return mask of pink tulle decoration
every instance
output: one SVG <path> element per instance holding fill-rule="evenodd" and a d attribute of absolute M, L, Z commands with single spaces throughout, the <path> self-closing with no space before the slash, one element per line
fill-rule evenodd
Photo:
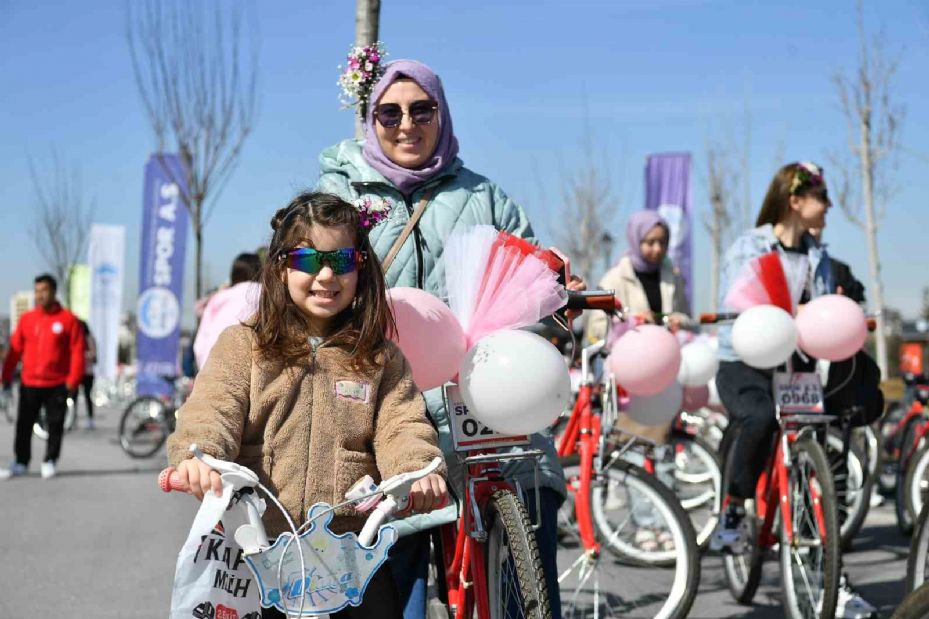
<path fill-rule="evenodd" d="M 465 231 L 453 232 L 447 240 L 444 255 L 449 304 L 464 329 L 469 347 L 483 336 L 498 330 L 519 328 L 535 323 L 564 306 L 567 301 L 566 291 L 558 281 L 558 276 L 543 259 L 538 248 L 505 232 L 498 232 L 489 226 L 476 226 Z"/>
<path fill-rule="evenodd" d="M 750 260 L 742 269 L 730 286 L 725 299 L 725 305 L 739 313 L 758 305 L 774 305 L 792 314 L 794 313 L 803 289 L 806 283 L 808 264 L 806 257 L 801 255 L 783 255 L 779 252 L 773 251 Z"/>

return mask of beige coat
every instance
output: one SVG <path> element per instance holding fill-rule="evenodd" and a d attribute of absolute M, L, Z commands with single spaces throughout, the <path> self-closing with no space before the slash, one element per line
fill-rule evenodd
<path fill-rule="evenodd" d="M 204 453 L 246 466 L 256 472 L 263 484 L 273 491 L 298 525 L 305 521 L 308 508 L 316 502 L 339 503 L 352 484 L 366 474 L 376 479 L 421 468 L 440 455 L 436 432 L 426 416 L 424 399 L 413 383 L 410 366 L 397 347 L 390 343 L 383 366 L 362 376 L 346 367 L 351 355 L 345 349 L 320 345 L 307 364 L 296 367 L 260 361 L 253 349 L 254 332 L 248 327 L 239 324 L 223 331 L 198 377 L 192 395 L 179 411 L 177 429 L 168 442 L 168 459 L 173 466 L 188 456 L 190 443 L 197 443 Z M 350 507 L 337 510 L 330 528 L 337 532 L 358 531 L 366 516 L 356 516 Z M 280 511 L 270 503 L 263 519 L 269 535 L 274 536 L 288 529 Z"/>
<path fill-rule="evenodd" d="M 599 283 L 599 289 L 613 289 L 626 310 L 632 314 L 647 313 L 651 311 L 644 288 L 635 273 L 631 259 L 625 255 L 618 263 L 605 274 Z M 689 309 L 683 279 L 670 260 L 665 259 L 661 266 L 659 286 L 662 304 L 662 313 L 675 314 L 685 323 L 689 321 Z M 622 412 L 617 422 L 617 428 L 663 443 L 667 438 L 669 426 L 645 426 L 634 421 Z M 589 312 L 585 329 L 585 340 L 590 344 L 606 337 L 608 318 L 604 311 Z"/>

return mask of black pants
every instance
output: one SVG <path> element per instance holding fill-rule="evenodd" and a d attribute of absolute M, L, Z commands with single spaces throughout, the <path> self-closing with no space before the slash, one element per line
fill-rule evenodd
<path fill-rule="evenodd" d="M 93 418 L 93 408 L 92 391 L 94 383 L 94 374 L 84 375 L 81 385 L 84 395 L 88 418 Z"/>
<path fill-rule="evenodd" d="M 43 405 L 45 409 L 49 436 L 46 445 L 45 461 L 57 461 L 60 455 L 67 405 L 68 392 L 65 385 L 50 387 L 29 387 L 21 384 L 14 447 L 16 461 L 24 466 L 28 464 L 31 458 L 31 445 L 33 426 Z"/>
<path fill-rule="evenodd" d="M 362 619 L 369 618 L 400 619 L 402 615 L 402 610 L 397 592 L 389 566 L 385 563 L 373 576 L 365 591 L 362 603 L 359 607 L 349 606 L 340 611 L 329 616 L 333 619 Z M 262 608 L 262 619 L 285 619 L 285 614 L 273 608 Z M 299 603 L 295 606 L 299 609 Z"/>

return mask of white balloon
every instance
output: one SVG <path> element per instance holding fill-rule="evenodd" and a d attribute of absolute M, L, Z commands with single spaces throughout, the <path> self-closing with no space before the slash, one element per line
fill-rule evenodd
<path fill-rule="evenodd" d="M 643 425 L 654 426 L 664 425 L 672 421 L 680 411 L 683 400 L 683 388 L 679 383 L 675 382 L 662 391 L 654 395 L 648 396 L 631 396 L 626 412 L 630 418 Z"/>
<path fill-rule="evenodd" d="M 571 383 L 567 366 L 561 353 L 547 340 L 530 332 L 519 330 L 500 330 L 483 337 L 468 351 L 462 364 L 459 382 L 460 391 L 471 415 L 483 424 L 503 434 L 516 435 L 538 432 L 551 425 L 570 404 Z"/>
<path fill-rule="evenodd" d="M 715 375 L 718 369 L 718 360 L 716 352 L 709 343 L 702 341 L 695 341 L 681 347 L 681 364 L 677 379 L 682 386 L 703 386 Z"/>
<path fill-rule="evenodd" d="M 771 305 L 759 305 L 750 308 L 739 315 L 732 328 L 732 341 L 733 349 L 743 362 L 750 366 L 761 369 L 773 368 L 787 361 L 797 347 L 797 330 L 792 316 L 781 308 Z"/>

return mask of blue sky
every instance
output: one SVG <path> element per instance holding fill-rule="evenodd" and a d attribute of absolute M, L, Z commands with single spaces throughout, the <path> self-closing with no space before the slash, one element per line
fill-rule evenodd
<path fill-rule="evenodd" d="M 557 228 L 562 177 L 585 164 L 581 141 L 587 125 L 596 144 L 598 167 L 613 178 L 618 205 L 613 228 L 621 235 L 626 216 L 643 204 L 643 165 L 649 152 L 688 151 L 694 154 L 693 202 L 699 215 L 706 209 L 704 143 L 726 131 L 738 136 L 747 110 L 751 121 L 750 174 L 752 202 L 757 206 L 780 159 L 825 161 L 827 152 L 842 149 L 847 136 L 831 75 L 855 67 L 856 43 L 853 1 L 793 2 L 666 0 L 417 2 L 382 0 L 381 35 L 393 58 L 419 58 L 443 77 L 465 164 L 493 179 L 524 206 L 544 240 Z M 123 1 L 47 2 L 0 0 L 0 300 L 31 285 L 32 276 L 45 267 L 26 232 L 34 218 L 35 196 L 28 172 L 28 156 L 47 165 L 52 147 L 81 169 L 85 193 L 96 201 L 96 222 L 127 225 L 127 306 L 136 297 L 143 165 L 154 144 L 132 75 L 124 31 Z M 315 183 L 319 150 L 351 134 L 352 114 L 338 109 L 337 68 L 354 37 L 354 2 L 259 2 L 255 7 L 260 39 L 260 108 L 254 131 L 206 229 L 207 280 L 215 284 L 225 279 L 233 255 L 267 242 L 270 215 L 297 191 Z M 899 188 L 882 223 L 879 239 L 887 303 L 912 317 L 919 310 L 922 286 L 929 285 L 924 247 L 929 221 L 929 5 L 915 0 L 867 2 L 866 17 L 873 29 L 882 28 L 901 62 L 894 92 L 907 111 L 896 178 Z M 859 278 L 870 285 L 864 235 L 836 209 L 830 215 L 827 234 L 832 253 L 849 262 Z M 708 308 L 708 238 L 701 228 L 695 239 L 696 310 Z M 193 276 L 191 260 L 185 304 L 190 305 Z"/>

